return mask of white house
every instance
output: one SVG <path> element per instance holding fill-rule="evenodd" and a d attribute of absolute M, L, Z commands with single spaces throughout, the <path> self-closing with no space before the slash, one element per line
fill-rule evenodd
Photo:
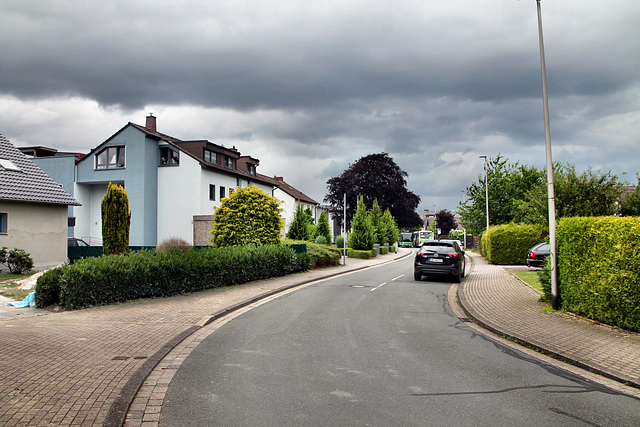
<path fill-rule="evenodd" d="M 131 213 L 130 246 L 155 246 L 170 237 L 179 237 L 196 246 L 209 245 L 213 208 L 219 206 L 221 199 L 228 196 L 230 189 L 252 185 L 261 189 L 270 195 L 278 197 L 289 205 L 287 192 L 278 193 L 278 187 L 285 186 L 297 191 L 280 180 L 267 177 L 258 173 L 259 160 L 248 156 L 243 156 L 235 147 L 229 148 L 204 140 L 184 141 L 157 131 L 157 118 L 149 114 L 144 127 L 130 122 L 86 155 L 78 157 L 75 166 L 72 194 L 83 205 L 69 210 L 69 223 L 75 225 L 69 235 L 82 238 L 91 245 L 101 245 L 101 203 L 110 181 L 124 186 L 128 194 Z M 34 162 L 42 164 L 41 168 L 50 170 L 62 179 L 63 169 L 68 180 L 68 171 L 58 163 L 65 157 L 54 156 L 34 157 Z M 304 196 L 304 202 L 314 205 L 312 200 Z M 72 184 L 65 183 L 66 189 Z"/>
<path fill-rule="evenodd" d="M 45 269 L 65 263 L 67 259 L 67 242 L 68 206 L 79 206 L 78 202 L 58 184 L 4 137 L 0 134 L 0 247 L 24 249 L 34 261 L 34 268 Z"/>

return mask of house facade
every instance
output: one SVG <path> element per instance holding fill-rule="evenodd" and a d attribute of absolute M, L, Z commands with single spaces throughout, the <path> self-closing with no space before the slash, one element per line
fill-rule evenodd
<path fill-rule="evenodd" d="M 123 186 L 127 191 L 131 213 L 130 246 L 155 246 L 168 238 L 179 237 L 196 246 L 208 245 L 213 221 L 213 211 L 229 193 L 231 189 L 253 185 L 278 198 L 279 187 L 285 185 L 284 181 L 271 178 L 257 173 L 258 159 L 242 155 L 235 147 L 229 148 L 204 140 L 183 141 L 157 131 L 157 118 L 149 114 L 144 127 L 130 122 L 86 155 L 77 158 L 74 169 L 69 169 L 66 156 L 43 156 L 32 159 L 53 174 L 54 180 L 59 178 L 65 188 L 72 187 L 72 195 L 83 205 L 69 210 L 70 236 L 81 238 L 91 245 L 101 245 L 101 203 L 110 182 Z M 290 197 L 285 190 L 279 198 L 288 206 Z M 304 195 L 304 201 L 312 206 L 316 203 Z M 73 176 L 73 183 L 68 183 L 69 176 Z M 282 213 L 286 223 L 288 217 Z"/>
<path fill-rule="evenodd" d="M 282 202 L 281 205 L 282 211 L 281 215 L 284 221 L 283 235 L 288 230 L 292 222 L 298 204 L 302 205 L 303 210 L 310 209 L 312 213 L 315 225 L 317 224 L 321 213 L 321 209 L 319 203 L 297 189 L 285 182 L 283 177 L 273 177 L 276 187 L 273 195 Z"/>
<path fill-rule="evenodd" d="M 48 269 L 65 263 L 67 259 L 68 206 L 79 206 L 79 202 L 4 137 L 0 134 L 0 247 L 24 249 L 33 258 L 35 269 Z"/>

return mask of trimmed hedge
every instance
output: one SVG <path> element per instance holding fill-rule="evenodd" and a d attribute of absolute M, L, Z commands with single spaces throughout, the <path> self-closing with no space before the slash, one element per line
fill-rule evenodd
<path fill-rule="evenodd" d="M 545 241 L 548 235 L 548 230 L 546 226 L 542 225 L 519 224 L 512 223 L 504 225 L 493 226 L 483 233 L 480 245 L 481 254 L 491 263 L 501 265 L 513 265 L 526 264 L 526 260 L 529 249 L 535 245 Z"/>
<path fill-rule="evenodd" d="M 357 250 L 349 248 L 347 248 L 347 257 L 351 258 L 362 259 L 371 259 L 376 257 L 377 255 L 377 251 L 376 249 L 366 250 Z"/>
<path fill-rule="evenodd" d="M 577 217 L 560 219 L 557 229 L 558 263 L 558 280 L 561 308 L 613 326 L 640 332 L 640 244 L 640 217 Z"/>
<path fill-rule="evenodd" d="M 309 269 L 313 266 L 309 254 L 296 254 L 288 245 L 275 246 L 252 246 L 190 250 L 185 253 L 176 249 L 161 251 L 143 251 L 122 255 L 113 255 L 92 259 L 82 259 L 72 265 L 68 265 L 46 272 L 38 279 L 36 287 L 36 304 L 40 307 L 56 304 L 72 309 L 140 298 L 169 296 L 212 288 L 238 284 L 280 276 Z"/>

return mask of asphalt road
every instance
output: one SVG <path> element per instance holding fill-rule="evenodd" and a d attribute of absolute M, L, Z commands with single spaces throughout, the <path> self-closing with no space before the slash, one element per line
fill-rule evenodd
<path fill-rule="evenodd" d="M 477 332 L 453 314 L 446 298 L 451 283 L 443 279 L 413 281 L 411 257 L 400 261 L 324 281 L 283 296 L 256 308 L 224 325 L 200 344 L 183 363 L 169 386 L 161 418 L 162 426 L 206 425 L 227 426 L 321 426 L 529 425 L 533 426 L 640 425 L 640 401 L 587 380 L 539 359 L 509 348 Z"/>

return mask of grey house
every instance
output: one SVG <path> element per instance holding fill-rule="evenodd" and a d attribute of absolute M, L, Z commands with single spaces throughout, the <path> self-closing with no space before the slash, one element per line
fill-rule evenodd
<path fill-rule="evenodd" d="M 68 206 L 80 206 L 78 202 L 58 184 L 4 137 L 0 134 L 0 247 L 5 246 L 10 249 L 17 248 L 22 249 L 31 254 L 36 269 L 45 269 L 65 263 L 67 259 Z"/>

